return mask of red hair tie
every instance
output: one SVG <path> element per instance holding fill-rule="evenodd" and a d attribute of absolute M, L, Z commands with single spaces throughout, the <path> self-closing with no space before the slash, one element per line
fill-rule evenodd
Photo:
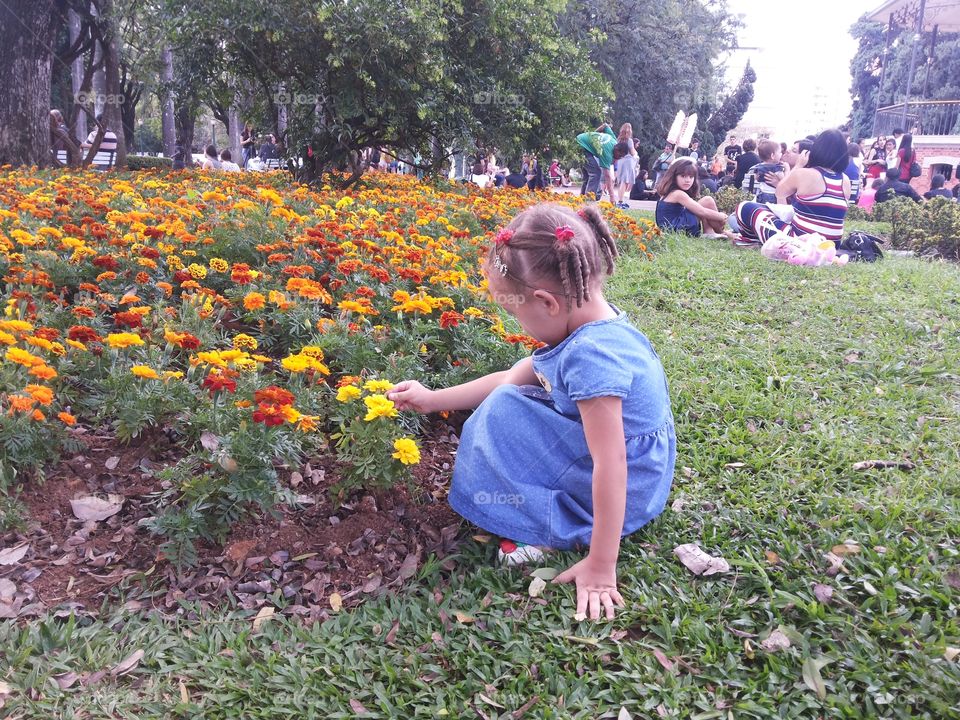
<path fill-rule="evenodd" d="M 588 220 L 587 212 L 584 208 L 580 208 L 582 209 L 577 210 L 577 214 L 584 220 Z"/>
<path fill-rule="evenodd" d="M 495 237 L 495 245 L 500 246 L 507 245 L 514 235 L 514 231 L 507 228 L 503 228 L 497 233 Z"/>
<path fill-rule="evenodd" d="M 575 237 L 574 230 L 569 226 L 563 225 L 556 228 L 555 233 L 558 242 L 562 244 L 566 244 Z"/>

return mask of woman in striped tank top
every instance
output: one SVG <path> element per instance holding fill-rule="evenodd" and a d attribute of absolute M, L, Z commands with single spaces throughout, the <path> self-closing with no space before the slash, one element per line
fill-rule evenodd
<path fill-rule="evenodd" d="M 843 173 L 849 162 L 848 146 L 842 134 L 836 130 L 827 130 L 818 136 L 811 150 L 802 152 L 794 169 L 777 185 L 776 192 L 778 204 L 786 204 L 791 196 L 795 215 L 790 223 L 782 222 L 766 205 L 753 202 L 740 203 L 736 213 L 743 240 L 758 247 L 774 234 L 780 232 L 795 236 L 817 233 L 839 245 L 843 234 L 843 227 L 851 191 L 849 179 Z"/>

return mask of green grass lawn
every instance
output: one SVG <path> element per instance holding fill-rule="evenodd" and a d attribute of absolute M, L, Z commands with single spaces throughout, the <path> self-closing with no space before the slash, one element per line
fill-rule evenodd
<path fill-rule="evenodd" d="M 361 717 L 614 718 L 624 707 L 633 718 L 960 718 L 960 660 L 947 658 L 960 643 L 960 509 L 957 504 L 960 458 L 960 267 L 894 258 L 875 265 L 811 269 L 773 263 L 750 251 L 735 251 L 723 242 L 668 237 L 654 262 L 624 259 L 608 293 L 654 341 L 670 377 L 679 441 L 676 483 L 664 515 L 624 543 L 619 578 L 629 605 L 613 622 L 575 622 L 572 588 L 549 586 L 541 603 L 527 596 L 528 576 L 492 568 L 495 546 L 467 540 L 452 574 L 429 562 L 400 596 L 386 596 L 313 628 L 275 616 L 255 632 L 250 617 L 222 612 L 169 620 L 107 610 L 98 622 L 52 618 L 0 627 L 0 682 L 11 690 L 2 713 L 11 718 L 322 718 Z M 731 573 L 697 579 L 672 556 L 674 546 L 692 542 L 730 561 Z M 61 691 L 51 677 L 107 669 L 141 648 L 145 657 L 131 674 Z M 910 461 L 915 469 L 853 470 L 863 460 Z M 778 627 L 791 647 L 768 653 L 760 644 Z M 830 549 L 843 544 L 841 569 L 830 574 Z"/>

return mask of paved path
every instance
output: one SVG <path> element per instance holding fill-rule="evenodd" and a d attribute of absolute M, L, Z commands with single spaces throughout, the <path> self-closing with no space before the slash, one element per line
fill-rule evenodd
<path fill-rule="evenodd" d="M 626 201 L 632 210 L 638 210 L 654 212 L 656 205 L 655 201 L 640 201 L 627 199 Z M 557 193 L 572 194 L 579 195 L 579 185 L 575 185 L 571 187 L 551 187 L 550 190 Z"/>

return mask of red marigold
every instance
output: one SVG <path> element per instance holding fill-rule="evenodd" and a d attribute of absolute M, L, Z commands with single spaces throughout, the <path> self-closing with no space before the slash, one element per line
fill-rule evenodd
<path fill-rule="evenodd" d="M 253 418 L 254 422 L 264 423 L 267 426 L 273 426 L 282 425 L 285 420 L 282 407 L 277 405 L 261 403 L 253 414 Z"/>
<path fill-rule="evenodd" d="M 131 328 L 138 328 L 142 326 L 142 317 L 136 313 L 130 312 L 119 312 L 114 314 L 113 318 L 115 323 L 120 326 L 127 326 Z"/>
<path fill-rule="evenodd" d="M 213 397 L 216 392 L 223 390 L 233 393 L 236 391 L 236 383 L 235 381 L 220 374 L 211 373 L 204 380 L 202 384 L 204 388 L 208 389 L 210 396 Z"/>
<path fill-rule="evenodd" d="M 119 267 L 119 263 L 111 256 L 102 255 L 97 257 L 93 260 L 93 264 L 106 270 L 114 271 Z"/>
<path fill-rule="evenodd" d="M 232 266 L 231 275 L 231 280 L 237 284 L 249 284 L 253 279 L 249 265 L 242 263 L 237 263 Z"/>
<path fill-rule="evenodd" d="M 452 311 L 446 311 L 441 314 L 439 322 L 441 328 L 446 329 L 457 326 L 460 322 L 464 320 L 464 315 L 458 312 Z"/>
<path fill-rule="evenodd" d="M 51 342 L 56 341 L 60 336 L 60 331 L 54 328 L 46 327 L 40 327 L 35 330 L 33 334 L 38 337 L 40 337 Z"/>
<path fill-rule="evenodd" d="M 283 407 L 292 405 L 295 399 L 292 393 L 285 389 L 275 385 L 271 385 L 256 391 L 254 395 L 255 401 L 259 404 L 270 404 Z"/>
<path fill-rule="evenodd" d="M 84 343 L 96 341 L 100 341 L 101 337 L 96 331 L 89 327 L 80 325 L 74 325 L 69 328 L 68 333 L 68 339 Z"/>

